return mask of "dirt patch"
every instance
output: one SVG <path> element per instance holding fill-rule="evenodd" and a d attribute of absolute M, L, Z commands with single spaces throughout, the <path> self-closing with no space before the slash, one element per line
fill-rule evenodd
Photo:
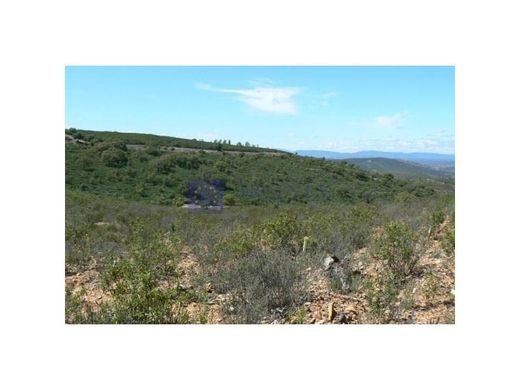
<path fill-rule="evenodd" d="M 86 271 L 76 273 L 65 277 L 65 286 L 71 290 L 71 292 L 76 295 L 80 293 L 82 302 L 87 306 L 94 311 L 99 310 L 99 306 L 103 303 L 110 301 L 111 297 L 110 294 L 104 291 L 101 286 L 101 276 L 97 269 L 97 263 L 94 259 L 89 265 Z"/>

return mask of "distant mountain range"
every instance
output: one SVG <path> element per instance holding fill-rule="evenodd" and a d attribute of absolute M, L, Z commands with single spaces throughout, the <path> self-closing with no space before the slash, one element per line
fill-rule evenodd
<path fill-rule="evenodd" d="M 384 158 L 363 158 L 347 159 L 345 160 L 361 168 L 372 172 L 385 173 L 391 173 L 400 178 L 412 178 L 427 177 L 434 178 L 451 177 L 455 175 L 454 165 L 440 163 L 436 165 L 432 164 L 430 165 L 418 162 Z"/>
<path fill-rule="evenodd" d="M 372 151 L 363 151 L 351 153 L 334 152 L 317 150 L 297 150 L 296 153 L 301 156 L 331 159 L 342 159 L 365 158 L 385 158 L 410 161 L 426 164 L 454 164 L 455 160 L 455 154 L 423 153 L 412 153 L 394 152 Z"/>

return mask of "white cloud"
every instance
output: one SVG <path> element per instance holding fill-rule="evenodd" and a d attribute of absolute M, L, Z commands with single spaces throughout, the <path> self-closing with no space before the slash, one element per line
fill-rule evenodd
<path fill-rule="evenodd" d="M 403 112 L 399 112 L 395 114 L 388 116 L 380 116 L 375 118 L 375 122 L 379 125 L 386 128 L 392 129 L 399 128 L 401 125 L 404 119 L 406 118 L 407 114 Z"/>
<path fill-rule="evenodd" d="M 352 140 L 348 140 L 333 142 L 328 142 L 320 144 L 315 144 L 312 148 L 318 150 L 325 150 L 341 152 L 353 152 L 367 150 L 372 150 L 394 152 L 425 152 L 450 153 L 454 153 L 454 144 L 453 139 L 444 139 L 428 137 L 405 139 L 395 137 L 391 138 L 379 138 Z"/>
<path fill-rule="evenodd" d="M 300 93 L 301 89 L 293 87 L 258 87 L 247 89 L 233 89 L 215 88 L 207 84 L 199 83 L 195 85 L 196 88 L 210 91 L 235 95 L 238 99 L 254 109 L 259 111 L 278 114 L 294 115 L 298 113 L 298 109 L 294 97 Z"/>

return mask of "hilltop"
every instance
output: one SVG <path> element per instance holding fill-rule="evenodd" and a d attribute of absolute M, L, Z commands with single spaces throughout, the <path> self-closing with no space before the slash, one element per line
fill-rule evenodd
<path fill-rule="evenodd" d="M 109 131 L 98 131 L 70 128 L 65 130 L 65 134 L 74 139 L 88 142 L 88 143 L 111 142 L 119 142 L 131 147 L 137 148 L 146 146 L 150 147 L 167 149 L 180 148 L 199 149 L 221 151 L 256 152 L 273 152 L 282 154 L 287 153 L 282 151 L 250 145 L 249 142 L 233 144 L 228 140 L 216 140 L 212 142 L 194 139 L 189 139 L 151 134 L 136 133 Z"/>
<path fill-rule="evenodd" d="M 331 161 L 298 156 L 272 149 L 237 145 L 223 144 L 144 134 L 90 131 L 70 129 L 66 132 L 66 189 L 70 190 L 166 205 L 187 203 L 193 181 L 212 181 L 218 185 L 226 205 L 260 205 L 296 203 L 354 203 L 358 202 L 369 203 L 379 200 L 390 200 L 402 196 L 422 197 L 431 195 L 436 191 L 427 185 L 412 181 L 397 179 L 392 175 L 366 171 L 346 161 Z"/>

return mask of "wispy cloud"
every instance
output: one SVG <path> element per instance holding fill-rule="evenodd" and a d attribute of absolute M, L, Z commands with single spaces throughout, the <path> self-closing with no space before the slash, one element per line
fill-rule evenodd
<path fill-rule="evenodd" d="M 199 83 L 195 85 L 196 88 L 214 92 L 230 94 L 235 96 L 249 107 L 259 111 L 270 113 L 288 115 L 296 115 L 298 112 L 298 108 L 294 98 L 301 92 L 301 88 L 293 87 L 258 86 L 253 88 L 245 89 L 236 89 L 216 88 L 207 84 Z"/>
<path fill-rule="evenodd" d="M 385 128 L 391 129 L 400 128 L 402 123 L 406 118 L 408 113 L 404 112 L 399 112 L 397 113 L 392 115 L 386 116 L 379 116 L 375 118 L 375 122 L 379 125 Z"/>

